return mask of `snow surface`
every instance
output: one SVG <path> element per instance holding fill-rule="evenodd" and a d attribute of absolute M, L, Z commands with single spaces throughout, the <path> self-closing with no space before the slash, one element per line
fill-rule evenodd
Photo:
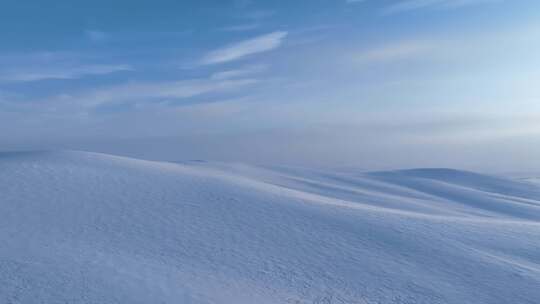
<path fill-rule="evenodd" d="M 375 173 L 329 172 L 289 168 L 268 168 L 198 162 L 179 164 L 152 162 L 85 152 L 24 152 L 0 154 L 0 303 L 431 303 L 540 303 L 540 186 L 532 183 L 446 169 L 424 169 Z"/>

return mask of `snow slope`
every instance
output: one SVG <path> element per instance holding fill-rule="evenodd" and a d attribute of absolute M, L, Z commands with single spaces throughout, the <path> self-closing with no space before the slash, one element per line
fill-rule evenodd
<path fill-rule="evenodd" d="M 424 169 L 375 173 L 325 172 L 286 168 L 266 168 L 198 162 L 179 164 L 152 162 L 85 152 L 24 152 L 0 154 L 0 303 L 431 303 L 540 303 L 540 185 L 448 169 Z"/>

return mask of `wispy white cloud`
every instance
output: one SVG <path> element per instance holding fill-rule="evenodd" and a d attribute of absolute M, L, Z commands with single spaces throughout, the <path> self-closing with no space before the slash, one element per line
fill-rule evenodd
<path fill-rule="evenodd" d="M 505 58 L 505 64 L 500 65 L 512 68 L 512 63 L 518 67 L 524 56 L 533 62 L 540 61 L 540 56 L 535 51 L 535 47 L 540 45 L 540 32 L 536 23 L 504 31 L 499 31 L 490 33 L 469 31 L 469 33 L 449 34 L 443 37 L 431 35 L 415 36 L 397 40 L 378 45 L 368 45 L 362 48 L 350 51 L 345 56 L 347 63 L 366 64 L 397 63 L 409 60 L 416 60 L 416 63 L 429 62 L 432 69 L 439 63 L 447 67 L 454 67 L 458 64 L 464 65 L 463 70 L 471 71 L 473 66 L 480 67 L 488 62 L 494 65 L 499 64 L 500 58 Z M 505 45 L 501 45 L 500 41 L 505 41 Z"/>
<path fill-rule="evenodd" d="M 96 64 L 94 65 L 66 66 L 63 67 L 59 66 L 40 66 L 12 68 L 0 72 L 0 81 L 7 82 L 28 82 L 53 79 L 75 79 L 90 75 L 103 75 L 117 72 L 134 70 L 131 66 L 123 64 L 114 64 L 110 65 L 102 64 Z"/>
<path fill-rule="evenodd" d="M 253 4 L 253 0 L 235 0 L 234 2 L 234 6 L 238 8 L 245 8 Z"/>
<path fill-rule="evenodd" d="M 489 3 L 500 2 L 504 0 L 403 0 L 391 5 L 386 7 L 383 11 L 386 14 L 391 14 L 408 11 L 427 8 L 454 8 L 466 6 L 482 4 Z"/>
<path fill-rule="evenodd" d="M 353 61 L 358 64 L 386 63 L 409 59 L 424 55 L 439 48 L 440 48 L 440 42 L 432 40 L 412 40 L 410 41 L 402 41 L 387 45 L 364 50 L 354 54 L 353 57 Z"/>
<path fill-rule="evenodd" d="M 96 30 L 86 30 L 85 33 L 86 36 L 90 41 L 95 42 L 101 42 L 107 40 L 108 36 L 108 34 L 102 31 Z"/>
<path fill-rule="evenodd" d="M 243 18 L 257 21 L 261 21 L 268 18 L 272 17 L 276 12 L 272 10 L 254 10 L 256 11 L 251 11 L 246 13 L 242 15 Z"/>
<path fill-rule="evenodd" d="M 264 65 L 250 65 L 252 66 L 247 66 L 237 69 L 223 71 L 217 72 L 211 75 L 211 79 L 219 80 L 234 79 L 245 77 L 258 73 L 259 73 L 267 69 L 268 66 Z"/>
<path fill-rule="evenodd" d="M 90 52 L 56 52 L 43 51 L 39 52 L 25 52 L 1 54 L 0 59 L 0 83 L 15 82 L 32 82 L 44 80 L 58 80 L 77 79 L 89 76 L 94 76 L 105 75 L 118 72 L 135 71 L 134 67 L 128 64 L 117 62 L 111 62 L 109 58 L 104 58 L 94 55 Z"/>
<path fill-rule="evenodd" d="M 256 23 L 249 23 L 245 24 L 241 24 L 228 26 L 223 27 L 219 29 L 220 31 L 229 32 L 241 32 L 254 30 L 260 27 L 260 24 Z"/>
<path fill-rule="evenodd" d="M 197 96 L 209 93 L 221 93 L 234 90 L 248 86 L 257 82 L 256 79 L 226 79 L 222 80 L 210 79 L 203 79 L 148 83 L 131 83 L 93 90 L 73 95 L 65 95 L 57 97 L 57 101 L 66 100 L 70 102 L 74 102 L 83 107 L 93 107 L 109 103 L 130 103 L 149 102 L 157 100 L 166 100 L 183 99 Z"/>
<path fill-rule="evenodd" d="M 93 109 L 105 106 L 119 106 L 127 109 L 145 106 L 165 106 L 169 107 L 179 105 L 205 103 L 197 98 L 202 97 L 206 94 L 217 94 L 213 101 L 223 94 L 233 93 L 257 83 L 258 79 L 250 78 L 234 78 L 234 77 L 219 79 L 210 77 L 206 78 L 175 81 L 147 82 L 135 82 L 60 93 L 37 98 L 26 98 L 22 96 L 18 96 L 10 101 L 0 97 L 0 106 L 12 108 L 22 112 L 54 113 L 56 115 L 79 115 L 87 113 Z"/>
<path fill-rule="evenodd" d="M 284 31 L 278 31 L 233 44 L 220 49 L 215 50 L 207 54 L 202 60 L 202 64 L 215 64 L 228 62 L 238 60 L 247 56 L 272 50 L 278 48 L 283 42 L 288 33 Z"/>

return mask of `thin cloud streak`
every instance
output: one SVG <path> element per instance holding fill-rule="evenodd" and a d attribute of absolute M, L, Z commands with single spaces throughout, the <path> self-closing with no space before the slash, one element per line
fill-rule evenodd
<path fill-rule="evenodd" d="M 90 41 L 95 42 L 102 42 L 106 40 L 107 40 L 108 36 L 109 35 L 104 32 L 96 30 L 89 30 L 85 31 L 85 34 Z"/>
<path fill-rule="evenodd" d="M 104 75 L 124 71 L 131 71 L 135 70 L 129 65 L 117 64 L 115 65 L 86 65 L 70 67 L 44 67 L 24 68 L 8 70 L 0 74 L 0 81 L 5 82 L 30 82 L 43 80 L 60 79 L 75 79 L 91 75 Z"/>
<path fill-rule="evenodd" d="M 249 23 L 247 24 L 242 24 L 229 26 L 223 27 L 219 29 L 220 31 L 229 32 L 241 32 L 254 30 L 259 28 L 260 26 L 260 24 L 256 23 Z"/>
<path fill-rule="evenodd" d="M 237 78 L 245 77 L 265 71 L 268 67 L 269 66 L 263 65 L 250 65 L 252 66 L 247 66 L 242 68 L 229 70 L 218 72 L 215 73 L 211 75 L 211 79 L 218 80 L 239 79 Z"/>
<path fill-rule="evenodd" d="M 403 41 L 396 43 L 362 51 L 360 53 L 353 56 L 353 62 L 358 64 L 388 63 L 417 57 L 438 49 L 442 47 L 441 41 Z"/>
<path fill-rule="evenodd" d="M 22 112 L 33 112 L 63 114 L 67 116 L 77 113 L 84 113 L 102 106 L 113 105 L 126 105 L 159 104 L 186 99 L 188 103 L 193 101 L 189 99 L 207 94 L 235 92 L 237 90 L 256 84 L 259 80 L 251 78 L 225 79 L 202 78 L 189 80 L 175 81 L 151 82 L 129 83 L 83 91 L 62 93 L 39 99 L 27 99 L 23 97 L 8 103 L 3 106 L 9 106 Z M 39 108 L 34 106 L 40 104 Z"/>
<path fill-rule="evenodd" d="M 288 33 L 284 31 L 278 31 L 260 36 L 233 44 L 223 48 L 215 50 L 207 54 L 202 60 L 202 64 L 207 65 L 223 63 L 239 60 L 248 56 L 273 50 L 281 46 Z"/>
<path fill-rule="evenodd" d="M 401 1 L 387 7 L 383 11 L 384 14 L 392 14 L 410 11 L 421 9 L 432 8 L 453 8 L 476 5 L 482 4 L 500 2 L 504 0 L 404 0 L 406 1 Z"/>

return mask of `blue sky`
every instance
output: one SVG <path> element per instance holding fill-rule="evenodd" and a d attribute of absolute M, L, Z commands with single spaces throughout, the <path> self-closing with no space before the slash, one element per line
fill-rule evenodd
<path fill-rule="evenodd" d="M 3 1 L 0 15 L 0 149 L 84 149 L 158 159 L 204 158 L 218 160 L 329 166 L 357 166 L 368 169 L 421 166 L 449 166 L 482 170 L 505 170 L 540 169 L 540 126 L 540 3 L 536 1 L 474 0 L 362 0 L 262 1 L 242 0 L 220 1 L 54 1 L 7 1 Z"/>

